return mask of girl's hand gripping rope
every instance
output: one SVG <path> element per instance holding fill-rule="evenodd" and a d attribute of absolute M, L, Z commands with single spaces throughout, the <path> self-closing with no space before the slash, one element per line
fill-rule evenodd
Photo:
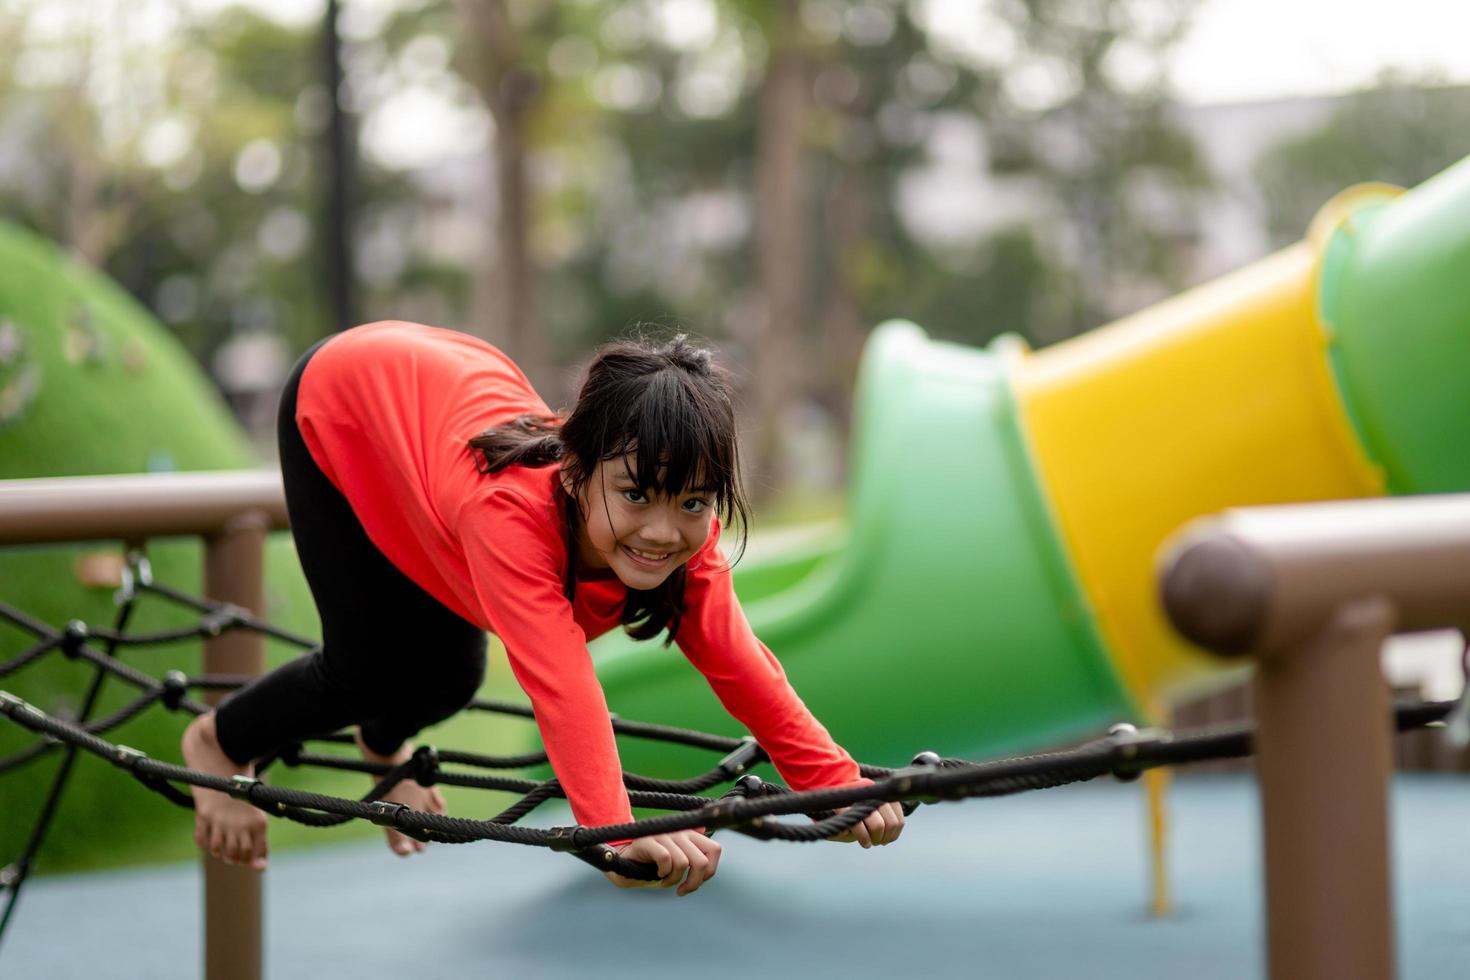
<path fill-rule="evenodd" d="M 830 839 L 839 842 L 859 842 L 863 848 L 885 845 L 896 841 L 901 834 L 904 827 L 904 816 L 901 804 L 894 802 L 885 802 L 848 831 Z M 839 808 L 834 812 L 841 812 L 845 808 Z"/>
<path fill-rule="evenodd" d="M 660 878 L 649 882 L 633 879 L 611 872 L 605 872 L 606 877 L 615 885 L 622 888 L 659 887 L 667 888 L 678 886 L 677 894 L 681 896 L 690 894 L 715 875 L 721 857 L 721 845 L 696 830 L 683 830 L 671 833 L 640 838 L 615 848 L 622 858 L 656 864 Z"/>

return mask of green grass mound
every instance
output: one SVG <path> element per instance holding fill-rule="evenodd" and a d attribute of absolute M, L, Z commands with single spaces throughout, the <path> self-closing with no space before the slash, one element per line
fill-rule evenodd
<path fill-rule="evenodd" d="M 251 468 L 260 464 L 220 396 L 176 339 L 118 285 L 24 230 L 0 223 L 0 479 Z M 41 856 L 39 870 L 52 871 L 188 857 L 192 852 L 192 817 L 98 760 L 80 757 Z M 116 611 L 111 587 L 86 587 L 78 577 L 79 564 L 94 556 L 121 554 L 116 542 L 0 550 L 0 600 L 55 626 L 72 619 L 110 626 Z M 60 753 L 0 777 L 0 867 L 19 856 L 60 758 Z M 320 635 L 315 613 L 288 537 L 277 534 L 267 548 L 267 618 L 308 637 Z M 81 705 L 92 671 L 57 657 L 0 680 L 0 687 L 64 717 Z M 152 708 L 108 737 L 164 760 L 179 761 L 177 744 L 184 717 Z M 156 580 L 199 595 L 202 551 L 197 540 L 151 541 L 148 553 Z M 170 668 L 199 671 L 199 644 L 125 652 L 123 660 L 157 677 Z M 464 718 L 448 723 L 444 743 L 483 748 L 505 739 L 489 718 Z M 154 597 L 142 602 L 129 628 L 147 630 L 186 625 L 193 618 Z M 357 775 L 320 773 L 281 781 L 339 795 L 361 795 L 365 781 Z M 341 839 L 344 831 L 315 831 L 284 824 L 273 832 L 273 845 Z M 34 736 L 0 719 L 0 756 L 30 745 Z M 32 644 L 30 635 L 0 624 L 0 662 Z M 128 701 L 133 690 L 110 680 L 94 718 Z M 488 814 L 495 801 L 482 794 L 460 802 L 465 813 Z M 297 654 L 295 649 L 271 644 L 272 663 Z"/>

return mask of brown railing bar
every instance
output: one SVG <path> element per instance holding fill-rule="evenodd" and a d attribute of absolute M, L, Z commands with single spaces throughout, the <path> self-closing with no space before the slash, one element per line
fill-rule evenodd
<path fill-rule="evenodd" d="M 1380 664 L 1381 646 L 1392 632 L 1470 627 L 1470 495 L 1448 495 L 1247 509 L 1192 523 L 1165 545 L 1160 584 L 1165 611 L 1184 637 L 1222 656 L 1253 656 L 1257 661 L 1253 684 L 1266 859 L 1268 962 L 1271 977 L 1309 980 L 1393 977 L 1395 961 L 1390 892 L 1387 788 L 1392 769 L 1390 695 Z"/>
<path fill-rule="evenodd" d="M 152 537 L 213 534 L 241 512 L 265 513 L 271 529 L 285 529 L 288 525 L 280 474 L 274 470 L 233 471 L 70 477 L 0 481 L 0 546 L 102 540 L 140 540 Z"/>
<path fill-rule="evenodd" d="M 259 616 L 263 611 L 263 552 L 266 533 L 288 527 L 280 474 L 270 470 L 59 478 L 0 481 L 0 545 L 25 545 L 102 540 L 138 542 L 155 537 L 193 534 L 205 539 L 204 591 L 207 598 L 233 604 Z M 205 912 L 204 972 L 208 980 L 259 980 L 263 970 L 261 874 L 245 868 L 228 866 L 207 856 L 203 858 Z M 264 637 L 254 631 L 234 630 L 204 641 L 203 672 L 210 675 L 256 676 L 264 670 Z M 220 695 L 205 695 L 212 704 Z"/>

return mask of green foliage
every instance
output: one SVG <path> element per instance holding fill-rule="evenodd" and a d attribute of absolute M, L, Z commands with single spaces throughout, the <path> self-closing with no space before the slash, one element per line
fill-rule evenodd
<path fill-rule="evenodd" d="M 113 282 L 60 256 L 53 247 L 22 230 L 0 224 L 0 403 L 8 412 L 0 423 L 0 479 L 173 470 L 235 469 L 253 466 L 252 452 L 222 402 L 178 345 Z M 182 858 L 192 853 L 191 816 L 95 758 L 81 756 L 41 856 L 41 870 L 56 871 Z M 55 627 L 73 619 L 109 627 L 116 613 L 110 588 L 89 587 L 77 576 L 79 560 L 118 554 L 114 543 L 0 550 L 0 601 Z M 320 630 L 290 540 L 282 534 L 268 542 L 265 618 L 308 638 Z M 0 776 L 0 864 L 20 854 L 61 756 Z M 0 686 L 52 713 L 69 717 L 80 707 L 93 670 L 56 655 L 3 679 Z M 167 761 L 179 761 L 178 740 L 185 720 L 155 707 L 108 737 Z M 155 580 L 196 595 L 201 593 L 202 548 L 197 541 L 155 541 L 147 549 Z M 527 726 L 482 715 L 452 720 L 438 734 L 454 743 L 495 752 L 497 746 L 520 746 L 533 736 Z M 198 673 L 201 645 L 194 642 L 120 651 L 121 660 L 156 677 L 173 668 Z M 128 628 L 144 632 L 193 625 L 198 616 L 154 598 L 144 598 Z M 285 784 L 341 795 L 361 795 L 361 777 L 317 772 L 285 774 Z M 135 689 L 113 679 L 106 684 L 93 717 L 99 717 L 133 700 Z M 30 633 L 0 623 L 0 663 L 33 644 Z M 0 757 L 21 750 L 36 738 L 9 722 L 0 722 Z M 458 812 L 487 816 L 495 802 L 482 794 L 451 794 Z M 276 846 L 324 840 L 323 833 L 284 825 L 274 836 Z M 504 698 L 514 686 L 504 667 L 496 666 L 485 690 Z M 271 640 L 266 653 L 272 665 L 299 654 L 298 648 Z M 354 828 L 343 832 L 365 836 L 373 828 Z"/>
<path fill-rule="evenodd" d="M 813 0 L 802 4 L 802 35 L 794 40 L 806 63 L 813 102 L 805 126 L 811 285 L 806 346 L 820 346 L 825 303 L 850 293 L 866 325 L 896 311 L 957 337 L 975 332 L 964 323 L 1016 316 L 1010 327 L 1052 339 L 1091 325 L 1108 313 L 1108 294 L 1137 279 L 1175 285 L 1178 225 L 1204 178 L 1188 141 L 1169 125 L 1162 57 L 1187 23 L 1195 1 L 1009 2 L 991 7 L 994 33 L 1014 39 L 979 54 L 954 45 L 915 2 L 875 0 L 853 5 Z M 532 245 L 554 359 L 574 363 L 589 345 L 649 318 L 683 323 L 712 338 L 742 342 L 754 294 L 755 150 L 761 139 L 758 101 L 768 56 L 780 39 L 775 5 L 738 0 L 714 1 L 710 37 L 681 43 L 661 29 L 662 7 L 651 0 L 614 4 L 507 3 L 516 82 L 535 98 L 527 134 L 533 172 Z M 40 99 L 49 122 L 25 139 L 30 151 L 63 144 L 72 163 L 54 169 L 22 217 L 52 238 L 67 240 L 65 194 L 83 168 L 104 175 L 99 206 L 118 206 L 98 259 L 130 292 L 157 309 L 195 355 L 207 363 L 230 336 L 259 329 L 282 334 L 296 351 L 333 329 L 321 292 L 318 227 L 326 168 L 320 145 L 325 106 L 318 30 L 280 25 L 245 6 L 187 15 L 179 30 L 132 53 L 164 82 L 165 99 L 136 107 L 133 138 L 116 149 L 96 136 L 120 106 L 86 101 L 65 84 L 40 87 L 11 78 L 0 115 L 18 121 Z M 416 314 L 467 327 L 476 289 L 473 256 L 428 247 L 426 228 L 436 219 L 432 177 L 385 170 L 359 159 L 356 236 L 360 252 L 398 256 L 360 267 L 363 319 Z M 896 205 L 899 183 L 927 159 L 926 134 L 945 116 L 970 118 L 994 175 L 1031 178 L 1053 220 L 1030 230 L 1032 271 L 1048 298 L 1021 304 L 1014 292 L 1014 234 L 1001 223 L 956 246 L 917 238 Z M 477 109 L 474 90 L 485 82 L 489 54 L 455 3 L 431 0 L 393 9 L 373 36 L 349 41 L 347 100 L 365 121 L 405 86 L 426 86 Z M 140 165 L 143 138 L 170 119 L 190 129 L 189 150 L 177 161 Z M 278 156 L 277 177 L 245 188 L 237 178 L 244 150 Z M 877 275 L 847 276 L 872 264 L 866 255 L 919 278 L 907 303 Z M 1174 227 L 1159 227 L 1135 202 L 1137 184 L 1172 202 Z M 444 70 L 414 67 L 427 39 L 449 50 Z M 1050 78 L 1051 97 L 1036 102 L 1037 78 Z M 86 49 L 85 32 L 58 47 Z"/>
<path fill-rule="evenodd" d="M 1055 325 L 1065 322 L 1074 302 L 1070 292 L 1076 286 L 1059 261 L 1046 253 L 1044 244 L 1026 227 L 1014 227 L 998 232 L 962 254 L 954 253 L 940 259 L 921 253 L 901 268 L 886 268 L 876 255 L 867 265 L 873 270 L 865 285 L 879 319 L 904 318 L 916 307 L 928 311 L 922 324 L 933 337 L 980 347 L 1003 333 L 1019 333 L 1037 348 L 1058 339 Z"/>
<path fill-rule="evenodd" d="M 1263 153 L 1255 169 L 1270 233 L 1277 245 L 1299 240 L 1318 208 L 1344 187 L 1368 181 L 1379 181 L 1412 188 L 1465 155 L 1465 134 L 1470 131 L 1470 89 L 1439 85 L 1434 77 L 1416 79 L 1390 73 L 1374 87 L 1349 96 L 1317 131 L 1285 140 Z"/>
<path fill-rule="evenodd" d="M 252 463 L 249 448 L 216 392 L 203 380 L 189 357 L 118 286 L 59 255 L 53 247 L 14 227 L 0 226 L 0 333 L 7 337 L 0 360 L 0 401 L 6 408 L 0 424 L 0 479 L 141 472 L 147 470 L 242 468 Z M 150 802 L 128 810 L 108 804 L 117 778 L 95 763 L 83 763 L 55 827 L 45 861 L 53 867 L 75 867 L 100 859 L 125 862 L 154 852 L 148 841 L 155 820 L 166 826 L 177 819 Z M 54 626 L 74 618 L 109 625 L 113 614 L 110 592 L 81 585 L 74 566 L 82 556 L 117 550 L 116 546 L 92 546 L 10 549 L 0 553 L 0 600 Z M 79 706 L 90 672 L 59 657 L 4 679 L 4 688 L 48 710 L 66 712 Z M 0 862 L 17 855 L 56 761 L 4 775 L 6 806 L 0 809 Z M 270 613 L 301 627 L 309 608 L 289 544 L 278 540 L 269 553 Z M 160 542 L 150 552 L 159 579 L 198 592 L 201 555 L 198 544 Z M 136 748 L 177 760 L 177 719 L 157 716 L 129 724 L 125 736 Z M 197 672 L 198 644 L 184 644 L 132 661 L 156 673 L 176 666 Z M 0 628 L 0 661 L 15 655 L 35 641 L 32 636 L 6 624 Z M 179 614 L 154 606 L 138 618 L 134 628 L 151 629 L 183 625 Z M 29 745 L 33 738 L 9 723 L 0 724 L 0 756 Z M 129 701 L 132 692 L 113 683 L 98 706 L 105 713 Z M 119 838 L 99 830 L 100 813 L 108 813 Z"/>
<path fill-rule="evenodd" d="M 19 229 L 0 225 L 0 317 L 10 338 L 3 364 L 4 401 L 13 407 L 0 424 L 0 478 L 139 472 L 150 469 L 217 469 L 247 466 L 250 451 L 218 394 L 199 375 L 196 364 L 117 285 L 62 256 L 53 246 Z"/>

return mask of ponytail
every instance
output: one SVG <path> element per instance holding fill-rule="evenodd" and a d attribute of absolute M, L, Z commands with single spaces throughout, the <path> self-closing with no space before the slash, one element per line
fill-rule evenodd
<path fill-rule="evenodd" d="M 481 433 L 468 442 L 475 454 L 476 468 L 483 474 L 492 474 L 514 465 L 537 467 L 560 461 L 566 452 L 560 433 L 560 419 L 553 416 L 523 415 Z"/>

